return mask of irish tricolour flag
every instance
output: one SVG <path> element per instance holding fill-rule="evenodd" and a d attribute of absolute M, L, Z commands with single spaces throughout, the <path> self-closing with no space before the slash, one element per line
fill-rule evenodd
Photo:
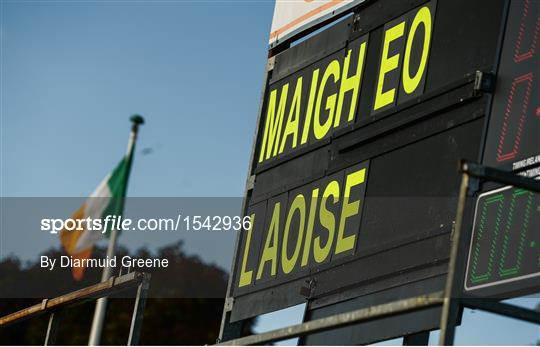
<path fill-rule="evenodd" d="M 97 188 L 79 209 L 70 217 L 75 220 L 79 219 L 86 220 L 87 218 L 104 220 L 108 215 L 115 216 L 121 215 L 123 211 L 123 204 L 127 186 L 132 157 L 131 152 L 124 157 L 113 171 L 103 179 Z M 60 233 L 61 242 L 67 254 L 71 256 L 75 259 L 88 259 L 91 255 L 94 244 L 101 239 L 110 235 L 110 229 L 105 233 L 99 230 L 88 230 L 85 223 L 80 223 L 84 230 L 62 230 Z M 83 278 L 85 267 L 73 267 L 72 272 L 74 279 L 79 280 Z"/>

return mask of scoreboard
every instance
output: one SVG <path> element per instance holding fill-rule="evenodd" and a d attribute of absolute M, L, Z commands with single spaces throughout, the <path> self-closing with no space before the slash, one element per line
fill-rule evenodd
<path fill-rule="evenodd" d="M 536 0 L 512 0 L 510 5 L 498 72 L 497 88 L 494 97 L 489 124 L 486 147 L 483 162 L 487 166 L 496 167 L 508 170 L 520 171 L 540 166 L 540 54 L 538 45 L 540 45 L 540 2 Z M 540 175 L 540 171 L 530 171 L 527 175 L 531 177 Z"/>
<path fill-rule="evenodd" d="M 515 172 L 528 177 L 540 177 L 540 53 L 538 49 L 540 30 L 540 0 L 514 0 L 510 3 L 497 76 L 497 84 L 488 125 L 486 145 L 483 158 L 484 165 Z M 472 237 L 466 276 L 465 291 L 473 295 L 482 296 L 501 297 L 527 289 L 540 290 L 540 194 L 513 187 L 502 187 L 482 193 L 477 200 Z"/>
<path fill-rule="evenodd" d="M 471 293 L 482 289 L 485 295 L 495 296 L 500 293 L 501 287 L 515 293 L 523 286 L 527 287 L 534 286 L 538 288 L 540 272 L 540 195 L 520 188 L 505 187 L 481 194 L 477 201 L 474 231 L 469 257 L 469 267 L 467 272 L 465 289 Z"/>
<path fill-rule="evenodd" d="M 305 321 L 444 289 L 460 183 L 457 163 L 466 159 L 536 177 L 540 166 L 540 121 L 538 73 L 539 0 L 374 0 L 357 2 L 348 15 L 294 45 L 283 42 L 271 51 L 245 197 L 245 214 L 252 218 L 251 228 L 239 233 L 230 285 L 230 323 L 306 302 Z M 539 196 L 520 188 L 486 185 L 477 200 L 470 255 L 464 291 L 480 295 L 504 292 L 500 288 L 526 280 L 528 290 L 538 284 L 539 256 Z M 434 307 L 400 317 L 390 317 L 301 338 L 301 344 L 365 344 L 439 327 L 440 308 Z M 478 72 L 496 75 L 496 91 L 478 89 Z"/>

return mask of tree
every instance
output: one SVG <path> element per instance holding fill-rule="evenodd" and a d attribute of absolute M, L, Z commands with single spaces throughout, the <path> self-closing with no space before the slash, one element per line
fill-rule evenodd
<path fill-rule="evenodd" d="M 141 333 L 140 344 L 151 345 L 161 345 L 182 344 L 186 345 L 215 343 L 219 329 L 227 283 L 227 273 L 215 265 L 204 263 L 199 257 L 188 255 L 184 252 L 182 241 L 162 247 L 154 254 L 144 247 L 129 255 L 133 257 L 149 259 L 153 258 L 168 259 L 170 265 L 166 268 L 149 268 L 136 270 L 151 272 L 152 276 Z M 47 271 L 41 268 L 38 260 L 24 264 L 14 256 L 4 259 L 0 264 L 0 315 L 2 316 L 40 302 L 44 298 L 54 297 L 98 282 L 101 275 L 101 268 L 89 268 L 81 282 L 73 281 L 69 268 L 57 268 L 53 271 Z M 133 298 L 136 291 L 132 290 L 117 294 L 109 300 L 102 339 L 102 345 L 121 345 L 127 342 L 133 306 Z M 87 343 L 95 302 L 91 301 L 64 309 L 59 315 L 60 323 L 56 343 L 68 345 L 73 344 L 83 345 Z M 43 345 L 48 319 L 45 315 L 2 328 L 0 335 L 0 344 L 5 345 Z M 58 260 L 63 253 L 57 249 L 51 249 L 44 254 Z M 97 259 L 105 257 L 105 248 L 96 248 L 92 257 Z M 129 252 L 124 248 L 120 248 L 117 253 L 119 259 Z M 249 322 L 245 328 L 245 335 L 250 333 L 254 322 Z"/>

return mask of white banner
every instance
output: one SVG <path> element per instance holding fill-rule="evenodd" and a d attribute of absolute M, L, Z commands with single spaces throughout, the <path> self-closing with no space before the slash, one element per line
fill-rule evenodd
<path fill-rule="evenodd" d="M 276 0 L 269 42 L 270 45 L 274 45 L 325 20 L 337 15 L 356 5 L 366 0 Z"/>

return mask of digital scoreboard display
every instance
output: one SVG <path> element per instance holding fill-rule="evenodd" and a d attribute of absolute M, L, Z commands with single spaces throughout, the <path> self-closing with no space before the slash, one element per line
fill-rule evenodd
<path fill-rule="evenodd" d="M 483 163 L 487 166 L 509 170 L 520 171 L 527 167 L 540 165 L 540 46 L 540 2 L 536 0 L 511 0 L 497 78 L 497 84 L 490 118 Z M 537 176 L 540 172 L 535 172 L 527 176 Z"/>
<path fill-rule="evenodd" d="M 520 188 L 506 187 L 481 194 L 477 201 L 473 240 L 469 257 L 470 261 L 465 286 L 466 290 L 472 290 L 504 285 L 515 290 L 514 282 L 521 280 L 530 279 L 540 276 L 540 195 Z"/>
<path fill-rule="evenodd" d="M 540 177 L 540 54 L 538 45 L 540 36 L 540 0 L 512 0 L 510 3 L 497 76 L 497 84 L 488 125 L 487 137 L 483 158 L 484 165 L 510 171 L 529 177 Z M 529 292 L 540 288 L 540 194 L 513 187 L 504 187 L 482 193 L 479 197 L 476 206 L 465 284 L 465 291 L 478 296 L 497 296 L 525 290 L 529 287 Z"/>

